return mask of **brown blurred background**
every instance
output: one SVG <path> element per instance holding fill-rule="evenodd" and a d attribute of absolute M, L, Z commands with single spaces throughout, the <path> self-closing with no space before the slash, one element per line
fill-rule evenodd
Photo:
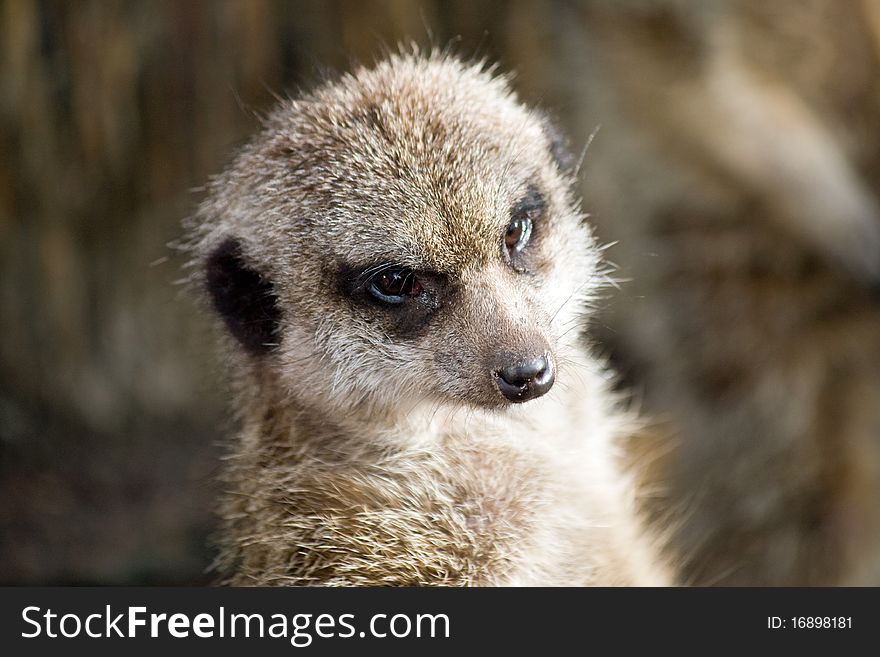
<path fill-rule="evenodd" d="M 880 573 L 875 560 L 841 576 L 828 565 L 849 548 L 821 540 L 818 557 L 797 566 L 802 529 L 838 534 L 877 515 L 880 427 L 868 422 L 854 454 L 868 469 L 810 473 L 789 499 L 765 481 L 791 476 L 769 467 L 826 438 L 785 433 L 785 447 L 753 458 L 751 443 L 774 444 L 764 408 L 740 402 L 727 381 L 682 374 L 679 355 L 732 343 L 726 333 L 744 303 L 760 318 L 804 307 L 800 291 L 818 272 L 832 283 L 825 296 L 849 298 L 847 321 L 867 323 L 863 334 L 876 342 L 873 287 L 880 281 L 880 221 L 871 229 L 880 158 L 877 154 L 879 10 L 872 0 L 768 3 L 685 0 L 496 1 L 488 0 L 85 2 L 2 0 L 0 18 L 0 584 L 206 584 L 219 443 L 229 431 L 222 364 L 215 360 L 211 330 L 178 284 L 182 262 L 169 244 L 181 236 L 180 222 L 198 204 L 200 186 L 258 126 L 257 115 L 282 96 L 410 41 L 498 61 L 524 99 L 550 111 L 568 133 L 576 155 L 599 124 L 603 125 L 582 167 L 586 200 L 603 241 L 622 241 L 611 253 L 630 283 L 606 301 L 596 334 L 650 412 L 674 426 L 673 463 L 662 466 L 678 478 L 668 505 L 703 505 L 694 530 L 707 540 L 682 537 L 689 559 L 707 545 L 735 546 L 717 566 L 688 565 L 686 580 L 698 583 L 873 583 Z M 677 296 L 688 277 L 669 273 L 669 262 L 687 262 L 702 280 L 720 275 L 688 260 L 700 254 L 713 263 L 732 262 L 728 275 L 741 282 L 744 269 L 784 281 L 794 291 L 755 309 L 750 278 L 742 289 L 700 290 L 696 296 L 721 300 L 722 319 L 706 327 L 693 299 Z M 712 506 L 683 492 L 721 444 L 744 462 L 735 482 L 719 492 L 703 481 L 694 486 L 730 503 Z M 824 501 L 828 477 L 844 488 L 860 476 L 867 481 L 841 519 L 798 515 L 803 491 Z M 761 368 L 735 365 L 778 356 L 751 356 L 768 333 L 759 330 L 741 341 L 745 354 L 720 360 L 721 380 Z M 868 352 L 862 384 L 866 407 L 880 406 L 880 357 Z M 762 479 L 755 508 L 774 507 L 751 526 L 752 510 L 736 515 L 736 500 L 754 477 Z M 813 330 L 819 312 L 808 311 L 773 335 L 780 343 Z M 839 207 L 857 226 L 842 237 L 831 229 Z M 801 373 L 769 387 L 768 400 L 784 397 Z M 743 421 L 712 425 L 717 402 Z M 838 185 L 807 184 L 817 201 L 791 181 L 833 179 Z M 701 242 L 681 242 L 682 226 L 698 227 Z M 712 519 L 723 516 L 742 524 L 716 533 Z M 791 517 L 797 526 L 780 538 L 772 531 Z M 831 356 L 815 365 L 820 374 L 840 366 Z M 761 540 L 729 538 L 745 526 Z M 732 143 L 761 143 L 763 148 L 732 149 Z M 844 360 L 859 359 L 859 338 Z M 689 401 L 698 387 L 710 400 Z M 812 397 L 790 410 L 796 419 Z"/>

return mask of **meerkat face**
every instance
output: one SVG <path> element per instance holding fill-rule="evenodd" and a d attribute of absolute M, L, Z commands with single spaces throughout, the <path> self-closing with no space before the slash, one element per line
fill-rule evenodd
<path fill-rule="evenodd" d="M 406 400 L 449 401 L 480 407 L 501 408 L 539 398 L 564 381 L 567 350 L 574 348 L 583 299 L 594 291 L 596 248 L 571 195 L 569 174 L 557 155 L 558 144 L 542 116 L 519 105 L 503 81 L 478 68 L 444 58 L 397 57 L 282 105 L 268 121 L 264 131 L 211 186 L 209 198 L 200 210 L 200 245 L 210 296 L 249 366 L 273 368 L 292 397 L 330 407 L 365 403 L 389 411 Z"/>

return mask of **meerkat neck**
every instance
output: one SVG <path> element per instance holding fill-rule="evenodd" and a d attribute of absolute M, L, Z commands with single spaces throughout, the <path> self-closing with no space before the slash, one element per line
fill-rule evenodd
<path fill-rule="evenodd" d="M 590 370 L 571 361 L 576 372 L 570 372 L 570 385 L 523 406 L 506 409 L 502 412 L 470 407 L 429 398 L 403 400 L 393 408 L 366 402 L 341 409 L 302 399 L 286 390 L 277 376 L 270 371 L 253 370 L 240 388 L 239 409 L 243 422 L 243 432 L 247 439 L 280 446 L 311 448 L 320 443 L 331 442 L 335 448 L 349 450 L 349 443 L 359 450 L 366 444 L 382 446 L 385 451 L 436 446 L 447 435 L 465 436 L 476 441 L 498 438 L 514 447 L 521 441 L 532 451 L 535 435 L 542 435 L 541 445 L 551 449 L 561 447 L 560 441 L 566 443 L 566 449 L 575 448 L 583 442 L 578 432 L 572 432 L 566 419 L 574 408 L 587 427 L 601 418 L 603 409 L 594 408 L 593 404 L 584 404 L 583 400 L 599 396 L 597 390 L 601 385 Z"/>

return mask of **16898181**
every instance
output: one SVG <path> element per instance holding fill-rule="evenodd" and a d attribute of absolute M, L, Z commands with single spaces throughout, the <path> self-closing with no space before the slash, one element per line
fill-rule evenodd
<path fill-rule="evenodd" d="M 852 617 L 844 616 L 793 616 L 784 618 L 779 616 L 767 616 L 767 625 L 768 629 L 852 629 Z"/>

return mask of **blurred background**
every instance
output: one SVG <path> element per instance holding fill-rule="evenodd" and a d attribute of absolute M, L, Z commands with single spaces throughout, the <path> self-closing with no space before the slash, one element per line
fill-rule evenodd
<path fill-rule="evenodd" d="M 378 57 L 401 41 L 450 46 L 453 51 L 498 62 L 524 100 L 548 110 L 568 134 L 576 157 L 600 125 L 580 172 L 586 208 L 620 275 L 620 290 L 609 290 L 593 326 L 593 344 L 619 369 L 621 384 L 656 421 L 656 440 L 632 446 L 652 517 L 668 534 L 684 582 L 699 584 L 880 584 L 880 12 L 876 0 L 603 0 L 299 1 L 83 2 L 2 0 L 0 15 L 0 584 L 208 584 L 219 444 L 234 428 L 225 411 L 227 395 L 209 324 L 177 283 L 183 262 L 169 244 L 181 236 L 180 223 L 201 199 L 199 188 L 259 126 L 257 116 L 281 96 Z"/>

